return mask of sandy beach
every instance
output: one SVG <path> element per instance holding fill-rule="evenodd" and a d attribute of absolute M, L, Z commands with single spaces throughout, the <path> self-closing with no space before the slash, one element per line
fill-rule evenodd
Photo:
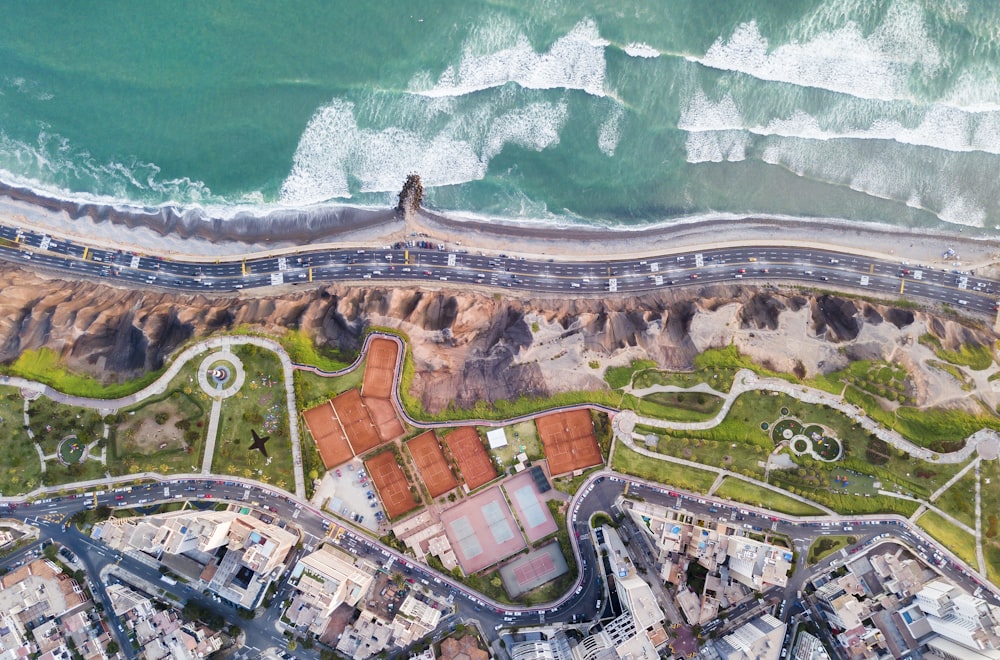
<path fill-rule="evenodd" d="M 0 217 L 4 222 L 39 229 L 58 237 L 85 240 L 95 244 L 179 257 L 214 258 L 263 252 L 274 253 L 326 246 L 384 245 L 418 236 L 455 249 L 566 259 L 585 259 L 651 255 L 733 244 L 808 245 L 887 257 L 931 266 L 968 269 L 992 267 L 1000 258 L 996 241 L 957 233 L 911 230 L 880 224 L 827 219 L 725 216 L 672 220 L 650 228 L 631 229 L 506 223 L 463 218 L 425 211 L 402 218 L 392 209 L 365 209 L 346 206 L 274 211 L 263 217 L 239 213 L 230 218 L 211 218 L 198 209 L 180 212 L 173 208 L 123 208 L 91 203 L 66 202 L 45 198 L 31 190 L 0 187 Z M 958 259 L 942 258 L 948 247 L 957 253 Z"/>

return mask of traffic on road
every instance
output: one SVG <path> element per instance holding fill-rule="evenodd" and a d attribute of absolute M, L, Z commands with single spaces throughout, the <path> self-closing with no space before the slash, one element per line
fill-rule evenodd
<path fill-rule="evenodd" d="M 568 261 L 501 255 L 474 254 L 462 249 L 446 250 L 443 244 L 409 242 L 375 248 L 302 249 L 247 258 L 182 259 L 92 246 L 9 225 L 0 225 L 0 259 L 69 276 L 103 279 L 125 286 L 216 293 L 334 281 L 394 284 L 409 282 L 439 285 L 443 283 L 516 289 L 535 293 L 626 294 L 710 284 L 791 281 L 819 288 L 848 290 L 935 302 L 973 313 L 989 314 L 998 310 L 999 283 L 960 268 L 944 269 L 839 251 L 789 247 L 748 246 L 686 251 L 652 257 L 599 261 Z"/>

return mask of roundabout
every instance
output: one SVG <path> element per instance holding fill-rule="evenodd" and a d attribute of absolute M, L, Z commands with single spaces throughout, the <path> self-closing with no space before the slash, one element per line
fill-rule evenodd
<path fill-rule="evenodd" d="M 204 392 L 211 398 L 220 400 L 233 396 L 242 386 L 245 380 L 245 373 L 242 362 L 235 354 L 227 350 L 221 350 L 210 354 L 203 359 L 198 370 L 198 381 Z"/>

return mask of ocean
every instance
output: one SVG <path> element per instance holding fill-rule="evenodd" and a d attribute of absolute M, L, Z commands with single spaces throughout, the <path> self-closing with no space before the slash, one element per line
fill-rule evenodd
<path fill-rule="evenodd" d="M 629 228 L 717 214 L 757 214 L 848 219 L 992 235 L 1000 228 L 1000 200 L 995 183 L 1000 157 L 1000 3 L 974 0 L 536 0 L 364 2 L 318 0 L 122 2 L 97 3 L 4 3 L 4 39 L 0 41 L 0 180 L 60 198 L 100 201 L 118 206 L 199 208 L 225 218 L 239 211 L 392 205 L 407 173 L 418 172 L 426 187 L 425 204 L 444 213 L 509 222 L 580 223 Z"/>

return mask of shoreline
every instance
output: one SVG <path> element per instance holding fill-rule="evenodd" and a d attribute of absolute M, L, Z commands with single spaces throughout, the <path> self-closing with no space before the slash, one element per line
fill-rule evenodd
<path fill-rule="evenodd" d="M 371 209 L 348 206 L 334 206 L 303 210 L 275 210 L 263 215 L 240 212 L 229 218 L 213 218 L 200 208 L 184 210 L 173 207 L 116 207 L 109 204 L 53 199 L 31 189 L 0 183 L 0 217 L 14 224 L 28 225 L 64 238 L 80 239 L 107 247 L 127 245 L 138 250 L 190 256 L 238 256 L 256 252 L 276 252 L 328 245 L 384 245 L 419 235 L 453 247 L 488 252 L 557 257 L 561 259 L 638 256 L 668 253 L 697 246 L 714 247 L 737 244 L 808 245 L 821 249 L 842 249 L 930 265 L 970 268 L 989 266 L 1000 261 L 1000 249 L 993 238 L 948 233 L 931 229 L 918 229 L 841 219 L 768 216 L 761 214 L 722 214 L 665 220 L 650 227 L 617 227 L 507 222 L 447 215 L 426 208 L 404 219 L 393 209 Z M 959 260 L 945 260 L 942 254 L 951 247 L 959 254 Z"/>

